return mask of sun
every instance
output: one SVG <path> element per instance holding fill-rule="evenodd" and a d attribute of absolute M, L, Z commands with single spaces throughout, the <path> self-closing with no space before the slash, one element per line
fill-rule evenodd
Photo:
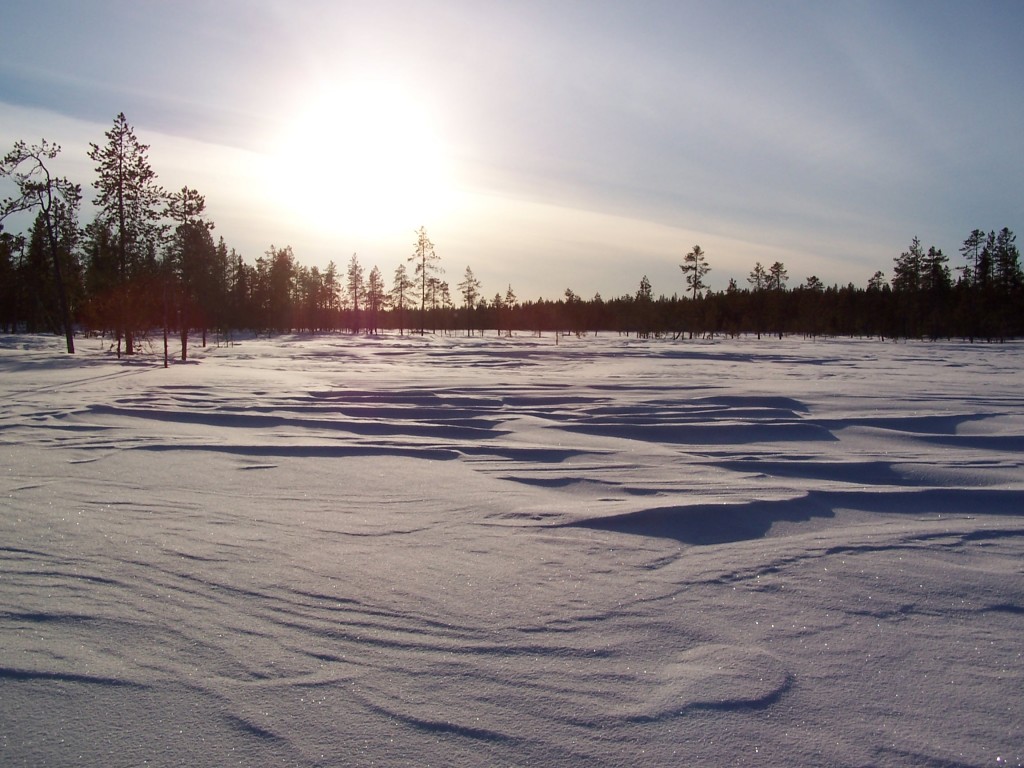
<path fill-rule="evenodd" d="M 322 231 L 366 237 L 410 231 L 443 215 L 452 198 L 451 168 L 431 110 L 421 101 L 394 84 L 362 83 L 328 88 L 317 93 L 285 131 L 276 154 L 272 181 L 280 200 L 304 225 Z"/>

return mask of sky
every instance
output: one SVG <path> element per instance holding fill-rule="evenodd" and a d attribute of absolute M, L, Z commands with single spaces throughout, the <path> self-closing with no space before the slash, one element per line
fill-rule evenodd
<path fill-rule="evenodd" d="M 958 248 L 972 229 L 1020 229 L 1024 186 L 1024 6 L 1016 2 L 609 2 L 453 0 L 356 2 L 308 0 L 177 0 L 6 0 L 0 63 L 0 148 L 45 137 L 65 147 L 54 170 L 84 185 L 88 220 L 95 172 L 86 155 L 89 142 L 102 143 L 118 112 L 125 112 L 165 189 L 193 188 L 204 194 L 216 234 L 251 262 L 272 246 L 290 245 L 305 266 L 344 265 L 355 252 L 366 269 L 377 264 L 387 279 L 412 251 L 418 227 L 425 226 L 453 287 L 470 265 L 489 296 L 512 286 L 519 298 L 632 294 L 647 274 L 657 296 L 683 292 L 682 258 L 698 243 L 708 255 L 711 288 L 723 290 L 731 277 L 742 286 L 755 263 L 784 262 L 794 286 L 812 274 L 829 283 L 865 285 L 876 269 L 891 274 L 892 261 L 916 235 L 960 263 Z"/>

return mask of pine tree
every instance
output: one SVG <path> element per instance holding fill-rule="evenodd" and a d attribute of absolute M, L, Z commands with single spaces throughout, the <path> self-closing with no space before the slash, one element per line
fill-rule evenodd
<path fill-rule="evenodd" d="M 642 278 L 635 297 L 635 311 L 636 333 L 638 338 L 649 338 L 651 331 L 651 327 L 653 311 L 652 305 L 653 301 L 653 290 L 649 278 L 645 274 Z"/>
<path fill-rule="evenodd" d="M 999 290 L 1005 295 L 1009 295 L 1021 285 L 1022 277 L 1019 252 L 1017 247 L 1015 234 L 1005 226 L 996 236 L 993 263 L 993 275 Z"/>
<path fill-rule="evenodd" d="M 147 146 L 138 141 L 124 114 L 120 113 L 115 119 L 112 129 L 105 134 L 108 142 L 102 147 L 90 142 L 89 158 L 97 163 L 98 180 L 95 185 L 98 193 L 94 201 L 112 227 L 116 240 L 118 297 L 121 310 L 116 320 L 117 348 L 120 357 L 122 335 L 125 342 L 125 354 L 134 354 L 134 332 L 141 319 L 140 307 L 147 297 L 138 296 L 138 286 L 133 284 L 145 267 L 148 258 L 154 253 L 163 233 L 158 224 L 164 199 L 164 191 L 156 184 L 156 176 L 149 164 Z"/>
<path fill-rule="evenodd" d="M 950 272 L 948 266 L 948 259 L 941 250 L 934 247 L 929 248 L 927 252 L 921 261 L 920 288 L 927 292 L 942 292 L 948 290 L 952 285 Z"/>
<path fill-rule="evenodd" d="M 504 297 L 504 301 L 507 311 L 508 320 L 507 329 L 508 338 L 512 336 L 512 315 L 517 305 L 517 297 L 511 285 L 509 283 Z"/>
<path fill-rule="evenodd" d="M 761 291 L 766 289 L 768 285 L 768 273 L 760 262 L 757 262 L 754 268 L 746 279 L 754 291 Z"/>
<path fill-rule="evenodd" d="M 57 306 L 65 335 L 67 353 L 74 353 L 74 333 L 72 316 L 65 276 L 64 263 L 72 258 L 73 248 L 78 238 L 77 213 L 81 198 L 81 187 L 62 177 L 53 177 L 47 165 L 62 151 L 60 146 L 43 139 L 40 145 L 28 145 L 20 140 L 0 162 L 0 178 L 12 178 L 19 193 L 0 202 L 0 222 L 13 214 L 39 208 L 39 222 L 43 227 L 52 267 Z"/>
<path fill-rule="evenodd" d="M 443 330 L 447 332 L 454 330 L 454 310 L 455 306 L 451 295 L 449 283 L 446 281 L 441 281 L 439 287 L 439 298 L 443 316 Z"/>
<path fill-rule="evenodd" d="M 331 330 L 336 330 L 339 326 L 339 296 L 340 286 L 338 279 L 337 267 L 334 261 L 330 260 L 323 274 L 324 306 L 324 326 Z"/>
<path fill-rule="evenodd" d="M 921 294 L 919 308 L 920 317 L 918 319 L 921 330 L 933 339 L 949 335 L 950 319 L 949 298 L 952 286 L 951 276 L 947 263 L 948 259 L 941 250 L 931 246 L 921 261 Z"/>
<path fill-rule="evenodd" d="M 357 254 L 353 253 L 347 269 L 347 288 L 352 310 L 351 331 L 355 335 L 361 331 L 360 314 L 360 306 L 364 299 L 366 289 L 363 276 L 363 269 L 358 260 Z"/>
<path fill-rule="evenodd" d="M 221 333 L 228 331 L 228 320 L 229 290 L 232 256 L 222 235 L 218 240 L 210 268 L 200 288 L 199 297 L 200 305 L 204 308 L 201 343 L 205 349 L 207 343 L 207 331 L 211 324 Z"/>
<path fill-rule="evenodd" d="M 807 278 L 802 286 L 801 286 L 804 290 L 812 292 L 819 293 L 824 291 L 824 284 L 816 275 L 812 275 Z"/>
<path fill-rule="evenodd" d="M 378 334 L 378 315 L 384 305 L 385 297 L 385 288 L 383 276 L 378 267 L 374 266 L 371 270 L 367 279 L 365 300 L 368 313 L 368 333 Z"/>
<path fill-rule="evenodd" d="M 420 300 L 420 335 L 425 334 L 425 318 L 427 303 L 427 287 L 431 277 L 443 272 L 437 264 L 440 260 L 434 249 L 434 245 L 427 235 L 425 228 L 421 226 L 417 233 L 417 240 L 413 254 L 408 257 L 407 261 L 415 264 L 415 275 L 419 282 L 421 291 Z"/>
<path fill-rule="evenodd" d="M 463 280 L 457 285 L 463 298 L 466 310 L 467 328 L 467 336 L 471 336 L 473 331 L 472 320 L 472 316 L 481 287 L 480 281 L 476 279 L 471 267 L 467 266 L 465 271 Z"/>
<path fill-rule="evenodd" d="M 974 229 L 960 247 L 960 252 L 965 260 L 965 265 L 960 268 L 963 273 L 965 282 L 970 286 L 977 285 L 982 266 L 980 262 L 985 242 L 985 233 L 979 229 Z"/>
<path fill-rule="evenodd" d="M 782 262 L 776 261 L 771 266 L 768 271 L 768 277 L 767 286 L 769 290 L 780 291 L 785 290 L 786 283 L 788 280 L 788 272 Z"/>
<path fill-rule="evenodd" d="M 167 255 L 167 276 L 176 283 L 177 315 L 181 346 L 181 361 L 187 361 L 188 339 L 193 317 L 197 310 L 202 314 L 210 311 L 213 307 L 204 304 L 201 297 L 213 293 L 209 283 L 213 276 L 213 264 L 216 252 L 210 233 L 214 225 L 204 220 L 205 198 L 195 190 L 185 186 L 180 191 L 167 195 L 165 213 L 176 225 Z M 166 366 L 168 316 L 165 305 L 164 330 L 165 362 Z M 169 301 L 169 286 L 164 287 L 164 304 Z"/>
<path fill-rule="evenodd" d="M 692 300 L 696 300 L 699 294 L 708 287 L 703 280 L 710 271 L 710 267 L 707 263 L 705 253 L 699 245 L 695 245 L 692 250 L 685 255 L 684 262 L 680 267 L 684 274 L 686 284 L 691 293 Z"/>
<path fill-rule="evenodd" d="M 21 251 L 24 245 L 23 238 L 3 231 L 3 227 L 0 223 L 0 332 L 11 333 L 15 331 L 19 319 L 18 308 L 18 286 L 16 278 L 17 268 L 14 254 Z"/>
<path fill-rule="evenodd" d="M 1014 232 L 1004 227 L 996 236 L 993 254 L 993 277 L 998 305 L 996 309 L 1000 339 L 1021 331 L 1024 318 L 1024 312 L 1021 307 L 1022 289 L 1024 282 Z"/>
<path fill-rule="evenodd" d="M 235 328 L 247 328 L 254 329 L 256 324 L 254 320 L 252 311 L 253 299 L 253 285 L 255 281 L 255 269 L 244 262 L 242 256 L 232 249 L 229 255 L 229 276 L 227 318 L 228 326 Z"/>
<path fill-rule="evenodd" d="M 400 335 L 404 335 L 404 314 L 409 305 L 411 291 L 414 287 L 414 283 L 409 279 L 405 264 L 399 264 L 395 271 L 390 296 L 392 308 L 397 310 L 398 314 Z"/>
<path fill-rule="evenodd" d="M 909 249 L 896 257 L 892 282 L 893 290 L 899 292 L 913 292 L 920 289 L 925 255 L 922 246 L 918 237 L 914 237 Z"/>
<path fill-rule="evenodd" d="M 55 316 L 52 298 L 55 289 L 51 264 L 51 249 L 48 243 L 47 231 L 43 215 L 41 211 L 36 216 L 29 232 L 28 240 L 19 269 L 18 282 L 22 292 L 23 319 L 28 333 L 56 332 L 60 325 Z"/>
<path fill-rule="evenodd" d="M 500 337 L 505 317 L 505 306 L 503 297 L 500 291 L 495 293 L 490 305 L 493 310 L 494 326 L 497 336 Z M 483 328 L 482 333 L 483 336 Z"/>
<path fill-rule="evenodd" d="M 644 275 L 641 280 L 636 296 L 637 301 L 644 301 L 649 302 L 653 300 L 653 295 L 652 286 L 648 277 Z"/>
<path fill-rule="evenodd" d="M 894 259 L 894 266 L 892 284 L 897 321 L 892 335 L 908 337 L 922 335 L 922 308 L 923 304 L 921 294 L 925 264 L 925 253 L 919 238 L 915 236 L 909 248 Z"/>
<path fill-rule="evenodd" d="M 432 276 L 428 279 L 427 286 L 427 305 L 430 311 L 432 332 L 436 334 L 438 313 L 441 305 L 441 290 L 442 282 L 438 276 Z"/>
<path fill-rule="evenodd" d="M 262 279 L 265 304 L 265 324 L 267 328 L 282 332 L 290 331 L 294 328 L 293 307 L 293 297 L 297 272 L 295 258 L 291 247 L 277 248 L 273 244 L 265 254 Z"/>

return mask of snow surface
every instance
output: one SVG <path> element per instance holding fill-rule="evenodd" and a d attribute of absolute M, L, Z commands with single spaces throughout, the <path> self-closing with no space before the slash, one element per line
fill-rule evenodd
<path fill-rule="evenodd" d="M 586 338 L 281 338 L 194 351 L 196 362 L 163 369 L 156 357 L 117 362 L 99 340 L 81 340 L 76 357 L 60 353 L 60 338 L 0 337 L 0 732 L 0 765 L 609 766 L 629 765 L 1020 766 L 1024 754 L 1024 345 L 743 340 L 708 343 Z"/>

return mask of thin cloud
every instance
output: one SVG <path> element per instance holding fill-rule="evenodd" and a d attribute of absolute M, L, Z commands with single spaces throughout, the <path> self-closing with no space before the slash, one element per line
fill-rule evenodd
<path fill-rule="evenodd" d="M 827 282 L 862 282 L 876 269 L 884 269 L 915 234 L 953 254 L 971 228 L 1017 227 L 1024 190 L 1024 55 L 1016 38 L 1024 13 L 1012 4 L 902 6 L 735 2 L 716 4 L 657 2 L 634 7 L 606 1 L 573 6 L 547 3 L 381 2 L 368 6 L 315 2 L 137 4 L 111 1 L 91 4 L 16 0 L 4 14 L 9 29 L 48 28 L 47 37 L 13 36 L 0 53 L 0 83 L 7 112 L 5 140 L 31 137 L 40 123 L 13 106 L 32 107 L 52 117 L 46 137 L 67 144 L 100 140 L 115 113 L 125 111 L 168 186 L 186 183 L 202 190 L 227 242 L 252 259 L 270 242 L 291 241 L 301 262 L 320 265 L 358 250 L 379 254 L 382 269 L 408 255 L 399 235 L 373 242 L 355 232 L 307 232 L 262 198 L 253 178 L 268 155 L 281 154 L 282 127 L 327 85 L 377 79 L 402 83 L 433 109 L 464 201 L 433 222 L 410 221 L 409 229 L 426 224 L 441 251 L 471 264 L 484 281 L 521 267 L 524 293 L 546 290 L 546 275 L 584 268 L 588 257 L 594 290 L 612 291 L 625 274 L 675 270 L 669 251 L 684 253 L 698 236 L 713 261 L 715 287 L 770 255 L 786 262 L 792 273 L 816 273 Z M 60 116 L 79 119 L 92 135 L 69 139 Z"/>

